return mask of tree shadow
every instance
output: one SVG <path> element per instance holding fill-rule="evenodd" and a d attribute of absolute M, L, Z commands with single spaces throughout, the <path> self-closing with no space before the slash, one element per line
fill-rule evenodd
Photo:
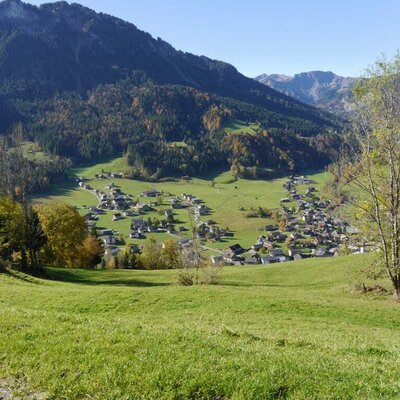
<path fill-rule="evenodd" d="M 221 286 L 236 287 L 255 287 L 276 288 L 296 288 L 313 287 L 317 287 L 322 286 L 319 284 L 306 284 L 308 285 L 302 284 L 278 284 L 258 283 L 250 282 L 230 281 L 226 281 L 222 280 L 220 284 Z"/>
<path fill-rule="evenodd" d="M 133 287 L 154 287 L 171 286 L 173 283 L 163 282 L 151 282 L 138 279 L 134 277 L 130 278 L 111 278 L 107 273 L 108 271 L 90 271 L 91 273 L 89 277 L 87 273 L 84 273 L 78 270 L 70 270 L 48 269 L 45 279 L 58 282 L 78 284 L 93 286 L 110 286 Z"/>
<path fill-rule="evenodd" d="M 41 283 L 37 278 L 43 279 L 44 277 L 44 279 L 47 277 L 40 275 L 36 276 L 32 275 L 28 275 L 26 272 L 22 272 L 17 270 L 15 270 L 8 268 L 0 268 L 0 275 L 3 275 L 2 274 L 27 283 L 30 283 L 38 285 Z"/>

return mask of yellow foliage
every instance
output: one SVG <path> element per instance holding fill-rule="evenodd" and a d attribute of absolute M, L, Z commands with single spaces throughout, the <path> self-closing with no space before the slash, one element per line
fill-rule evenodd
<path fill-rule="evenodd" d="M 46 248 L 46 254 L 49 262 L 55 262 L 58 266 L 75 267 L 80 267 L 79 263 L 81 259 L 82 246 L 88 235 L 88 231 L 83 218 L 79 214 L 75 208 L 65 204 L 50 204 L 48 205 L 41 205 L 37 207 L 38 215 L 44 232 L 48 238 L 48 242 Z"/>

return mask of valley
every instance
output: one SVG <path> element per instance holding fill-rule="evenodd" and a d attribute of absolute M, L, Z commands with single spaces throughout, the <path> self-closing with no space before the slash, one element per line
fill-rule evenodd
<path fill-rule="evenodd" d="M 265 180 L 236 179 L 227 171 L 205 178 L 184 178 L 161 182 L 147 182 L 123 178 L 126 165 L 124 158 L 118 158 L 92 166 L 73 169 L 68 183 L 59 185 L 44 196 L 35 198 L 36 202 L 64 202 L 76 207 L 85 218 L 90 231 L 95 230 L 105 244 L 105 258 L 117 255 L 127 246 L 139 254 L 147 239 L 152 238 L 161 244 L 170 239 L 176 241 L 181 248 L 192 246 L 194 237 L 204 258 L 211 258 L 214 263 L 243 265 L 286 261 L 295 258 L 303 258 L 315 256 L 331 256 L 340 252 L 341 245 L 352 246 L 354 252 L 360 252 L 358 240 L 346 235 L 346 229 L 350 229 L 346 222 L 335 218 L 335 213 L 328 211 L 329 201 L 323 193 L 330 175 L 326 172 L 309 172 L 306 177 L 288 183 L 288 177 Z"/>
<path fill-rule="evenodd" d="M 400 398 L 400 52 L 373 60 L 382 50 L 395 51 L 400 5 L 364 1 L 361 8 L 349 2 L 232 2 L 155 0 L 150 2 L 106 1 L 0 0 L 0 400 L 391 400 Z"/>

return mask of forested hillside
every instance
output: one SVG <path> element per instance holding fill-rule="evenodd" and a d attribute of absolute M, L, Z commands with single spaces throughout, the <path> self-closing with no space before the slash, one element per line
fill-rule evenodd
<path fill-rule="evenodd" d="M 232 65 L 178 51 L 160 39 L 155 39 L 131 24 L 110 16 L 97 13 L 80 5 L 58 2 L 35 7 L 16 0 L 6 0 L 0 3 L 0 131 L 9 135 L 16 123 L 22 123 L 26 138 L 37 143 L 49 153 L 71 158 L 75 162 L 92 160 L 125 152 L 136 175 L 147 177 L 152 175 L 163 176 L 177 173 L 194 174 L 239 164 L 246 168 L 270 167 L 291 169 L 320 166 L 328 163 L 339 141 L 338 133 L 343 123 L 329 114 L 304 104 L 240 74 Z M 254 135 L 240 134 L 226 135 L 219 132 L 229 118 L 259 124 L 260 130 Z M 185 146 L 172 146 L 175 141 L 185 142 Z"/>

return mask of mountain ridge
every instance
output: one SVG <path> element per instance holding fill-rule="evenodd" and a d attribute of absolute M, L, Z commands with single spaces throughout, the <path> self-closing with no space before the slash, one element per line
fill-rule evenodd
<path fill-rule="evenodd" d="M 292 98 L 243 75 L 233 66 L 225 62 L 177 50 L 168 43 L 140 30 L 133 24 L 106 14 L 99 13 L 75 3 L 71 4 L 64 1 L 34 6 L 18 0 L 4 0 L 0 5 L 0 116 L 0 131 L 10 132 L 15 124 L 22 123 L 28 139 L 37 142 L 49 153 L 86 162 L 124 152 L 136 169 L 135 176 L 148 176 L 180 173 L 189 174 L 202 173 L 213 168 L 240 166 L 243 171 L 247 168 L 271 168 L 320 167 L 328 162 L 343 124 L 337 117 Z M 256 135 L 239 134 L 227 135 L 221 132 L 226 120 L 232 118 L 245 123 L 256 123 L 260 128 Z M 182 141 L 190 145 L 185 148 L 170 147 L 169 142 Z"/>
<path fill-rule="evenodd" d="M 343 116 L 347 115 L 351 110 L 351 93 L 356 79 L 352 77 L 343 77 L 336 74 L 331 71 L 322 71 L 317 70 L 313 71 L 299 73 L 292 76 L 277 74 L 263 74 L 256 77 L 255 80 L 277 90 L 298 100 L 325 110 Z"/>
<path fill-rule="evenodd" d="M 129 76 L 129 72 L 137 70 L 146 71 L 151 78 L 162 84 L 168 83 L 192 86 L 198 89 L 256 104 L 276 111 L 281 108 L 285 108 L 285 112 L 293 115 L 310 112 L 314 114 L 318 114 L 302 104 L 264 87 L 238 72 L 234 66 L 224 62 L 176 50 L 168 43 L 160 39 L 155 39 L 149 34 L 140 30 L 133 24 L 106 14 L 99 13 L 75 3 L 60 2 L 44 4 L 38 7 L 24 3 L 20 0 L 6 0 L 0 3 L 1 35 L 9 40 L 2 47 L 6 53 L 11 43 L 18 44 L 18 60 L 9 52 L 7 60 L 0 65 L 0 77 L 6 74 L 19 80 L 29 76 L 29 70 L 33 70 L 42 87 L 50 91 L 65 90 L 78 90 L 84 92 L 94 88 L 101 83 L 114 83 Z M 24 50 L 20 42 L 26 40 L 31 46 L 31 51 Z M 22 64 L 26 64 L 26 69 L 21 71 Z"/>

